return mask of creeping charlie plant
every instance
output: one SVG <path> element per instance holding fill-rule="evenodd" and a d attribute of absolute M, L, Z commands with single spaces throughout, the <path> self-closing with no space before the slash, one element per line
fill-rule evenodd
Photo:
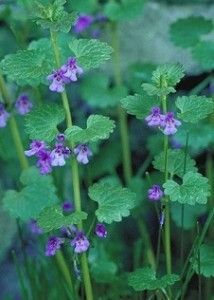
<path fill-rule="evenodd" d="M 149 66 L 138 64 L 127 68 L 121 65 L 120 25 L 139 17 L 147 4 L 142 0 L 101 1 L 83 0 L 19 0 L 0 3 L 2 29 L 8 37 L 9 45 L 2 45 L 0 68 L 0 147 L 2 200 L 0 209 L 3 241 L 8 251 L 12 251 L 12 264 L 16 270 L 17 291 L 19 299 L 84 299 L 88 300 L 149 299 L 192 299 L 205 297 L 212 299 L 212 287 L 209 277 L 214 276 L 214 249 L 211 239 L 213 235 L 211 224 L 214 215 L 213 200 L 213 168 L 212 153 L 214 142 L 214 102 L 210 92 L 205 95 L 201 92 L 211 83 L 213 62 L 210 57 L 214 42 L 202 40 L 202 36 L 213 30 L 213 22 L 202 17 L 192 17 L 178 20 L 170 26 L 170 37 L 177 47 L 190 48 L 194 58 L 207 73 L 204 81 L 191 92 L 180 89 L 186 73 L 185 67 L 176 62 Z M 6 293 L 1 294 L 0 299 L 13 299 L 15 294 L 6 289 Z M 186 29 L 189 37 L 180 38 Z M 14 236 L 19 244 L 12 242 Z M 189 284 L 196 281 L 194 288 Z"/>

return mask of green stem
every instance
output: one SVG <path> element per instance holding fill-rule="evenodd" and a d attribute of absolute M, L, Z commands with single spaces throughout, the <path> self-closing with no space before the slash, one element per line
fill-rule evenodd
<path fill-rule="evenodd" d="M 189 95 L 196 95 L 200 93 L 212 80 L 213 79 L 213 75 L 212 74 L 207 77 L 201 82 L 197 85 L 191 90 L 190 89 Z"/>
<path fill-rule="evenodd" d="M 80 184 L 80 180 L 78 166 L 76 159 L 72 159 L 71 162 L 72 181 L 73 187 L 74 199 L 75 207 L 76 211 L 81 211 L 81 203 Z M 92 286 L 91 283 L 88 264 L 86 253 L 81 254 L 81 264 L 83 275 L 84 284 L 86 293 L 86 299 L 89 300 L 93 300 Z M 70 128 L 72 127 L 72 118 L 70 110 L 68 98 L 65 90 L 62 94 L 62 98 L 63 106 L 65 111 L 67 127 Z M 56 32 L 52 31 L 50 31 L 51 41 L 54 52 L 55 58 L 56 66 L 58 69 L 61 65 L 60 60 L 60 54 L 59 49 L 57 43 L 57 39 Z M 81 221 L 78 226 L 79 230 L 83 230 L 83 225 Z M 71 144 L 72 148 L 75 145 Z"/>
<path fill-rule="evenodd" d="M 120 134 L 122 149 L 123 166 L 124 176 L 127 185 L 130 181 L 132 176 L 132 172 L 131 153 L 129 141 L 128 127 L 127 120 L 127 114 L 119 104 L 118 109 L 118 113 L 120 130 Z M 120 46 L 119 41 L 117 24 L 116 23 L 112 23 L 112 46 L 114 50 L 113 57 L 114 77 L 115 83 L 117 87 L 121 87 L 122 83 L 122 80 L 120 64 Z"/>

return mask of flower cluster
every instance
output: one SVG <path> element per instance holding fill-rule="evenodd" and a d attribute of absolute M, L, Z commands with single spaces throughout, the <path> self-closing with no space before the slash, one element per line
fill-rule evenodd
<path fill-rule="evenodd" d="M 66 162 L 66 159 L 70 157 L 71 151 L 68 147 L 65 146 L 63 142 L 59 143 L 58 141 L 59 137 L 57 135 L 57 142 L 55 145 L 54 149 L 50 150 L 44 141 L 36 140 L 32 141 L 30 145 L 30 149 L 25 151 L 25 155 L 30 157 L 31 156 L 36 156 L 38 159 L 37 163 L 37 167 L 40 169 L 40 173 L 43 174 L 47 174 L 51 172 L 52 171 L 52 167 L 60 166 L 64 166 Z M 59 138 L 62 139 L 62 137 Z"/>
<path fill-rule="evenodd" d="M 160 200 L 163 196 L 164 194 L 160 186 L 156 184 L 152 186 L 148 191 L 148 199 L 152 201 L 156 201 Z"/>
<path fill-rule="evenodd" d="M 83 72 L 82 68 L 77 65 L 77 63 L 76 58 L 72 57 L 71 57 L 67 60 L 66 64 L 62 65 L 58 70 L 54 70 L 47 78 L 49 82 L 50 81 L 51 82 L 49 88 L 50 90 L 56 92 L 61 93 L 63 92 L 65 88 L 65 84 L 69 84 L 68 83 L 77 81 L 77 75 L 81 75 Z"/>
<path fill-rule="evenodd" d="M 15 105 L 16 110 L 18 114 L 23 115 L 24 115 L 30 112 L 33 106 L 33 105 L 27 94 L 24 94 L 24 93 L 20 95 L 17 99 Z"/>
<path fill-rule="evenodd" d="M 174 118 L 174 113 L 172 112 L 167 112 L 165 115 L 161 113 L 161 109 L 158 107 L 153 107 L 151 110 L 151 114 L 144 119 L 147 121 L 148 126 L 152 127 L 156 127 L 160 128 L 165 135 L 172 135 L 176 133 L 177 131 L 177 126 L 178 128 L 181 124 L 182 123 L 178 120 Z"/>
<path fill-rule="evenodd" d="M 80 34 L 84 32 L 86 30 L 91 27 L 92 24 L 99 23 L 99 24 L 107 21 L 108 20 L 107 17 L 102 14 L 99 14 L 95 16 L 83 14 L 81 14 L 77 19 L 74 25 L 74 31 L 76 34 Z M 90 30 L 91 35 L 96 38 L 100 34 L 100 30 L 96 27 L 94 29 Z"/>

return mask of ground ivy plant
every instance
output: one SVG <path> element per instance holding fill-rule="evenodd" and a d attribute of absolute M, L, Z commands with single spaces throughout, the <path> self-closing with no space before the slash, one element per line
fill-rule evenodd
<path fill-rule="evenodd" d="M 211 201 L 213 190 L 210 180 L 212 174 L 206 173 L 197 160 L 197 154 L 214 144 L 213 126 L 209 120 L 214 112 L 213 98 L 195 94 L 181 94 L 178 90 L 178 85 L 185 76 L 185 67 L 177 63 L 165 64 L 152 68 L 139 86 L 130 83 L 133 78 L 125 78 L 121 64 L 120 53 L 119 24 L 141 15 L 146 1 L 105 1 L 27 0 L 5 5 L 5 13 L 9 13 L 8 26 L 13 31 L 16 48 L 0 58 L 0 157 L 8 165 L 10 181 L 5 183 L 1 206 L 8 219 L 17 223 L 18 236 L 23 250 L 22 264 L 17 250 L 12 252 L 13 262 L 16 266 L 22 299 L 115 299 L 164 299 L 184 299 L 190 280 L 195 276 L 208 278 L 214 276 L 213 267 L 214 262 L 213 247 L 207 240 L 214 213 Z M 175 44 L 182 47 L 193 47 L 194 56 L 199 57 L 204 44 L 200 39 L 201 35 L 209 33 L 212 29 L 212 22 L 201 17 L 192 17 L 178 21 L 171 26 L 170 35 Z M 32 242 L 37 248 L 37 257 L 28 256 L 24 242 L 33 238 Z M 185 29 L 191 31 L 191 38 L 185 39 L 180 36 Z M 101 34 L 107 30 L 111 40 L 106 42 Z M 13 27 L 14 14 L 19 12 L 20 16 Z M 200 30 L 195 31 L 199 23 Z M 203 214 L 204 220 L 198 220 Z M 27 31 L 22 32 L 24 25 Z M 185 241 L 188 236 L 191 242 Z"/>

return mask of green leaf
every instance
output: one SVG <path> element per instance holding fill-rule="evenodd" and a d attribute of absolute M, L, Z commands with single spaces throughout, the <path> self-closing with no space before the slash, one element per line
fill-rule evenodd
<path fill-rule="evenodd" d="M 72 51 L 78 60 L 80 64 L 84 69 L 97 68 L 107 60 L 109 60 L 111 56 L 111 54 L 113 50 L 108 44 L 95 39 L 73 39 L 69 44 L 69 46 Z"/>
<path fill-rule="evenodd" d="M 104 10 L 105 14 L 110 20 L 115 21 L 125 21 L 134 19 L 136 17 L 142 13 L 143 8 L 146 1 L 144 0 L 121 0 L 119 4 L 116 0 L 112 0 L 107 3 Z"/>
<path fill-rule="evenodd" d="M 173 23 L 170 28 L 170 35 L 171 39 L 175 44 L 176 45 L 185 48 L 192 47 L 196 45 L 200 40 L 202 35 L 208 34 L 213 28 L 212 20 L 208 20 L 203 17 L 199 16 L 193 16 L 186 18 L 180 19 Z"/>
<path fill-rule="evenodd" d="M 196 203 L 201 204 L 206 204 L 207 202 L 207 197 L 210 196 L 210 186 L 207 178 L 202 176 L 201 174 L 192 172 L 189 172 L 184 175 L 183 179 L 183 183 L 180 185 L 176 182 L 172 180 L 168 180 L 163 186 L 165 190 L 165 194 L 169 196 L 171 201 L 177 201 L 182 204 L 184 204 L 195 205 Z"/>
<path fill-rule="evenodd" d="M 72 0 L 71 4 L 71 8 L 78 12 L 82 13 L 91 14 L 95 12 L 95 11 L 99 9 L 97 1 L 93 0 L 86 0 L 88 1 L 82 0 Z"/>
<path fill-rule="evenodd" d="M 40 51 L 32 50 L 21 50 L 16 53 L 7 55 L 0 63 L 0 67 L 3 73 L 3 74 L 7 75 L 8 79 L 15 81 L 19 85 L 24 86 L 22 85 L 27 85 L 36 86 L 40 84 L 52 69 L 52 67 L 46 57 L 45 53 L 41 53 Z"/>
<path fill-rule="evenodd" d="M 38 225 L 46 232 L 59 229 L 64 226 L 67 226 L 75 224 L 76 225 L 87 218 L 87 214 L 86 213 L 82 211 L 78 212 L 74 212 L 67 216 L 64 215 L 62 209 L 60 205 L 56 205 L 54 206 L 48 207 L 43 210 L 40 214 L 37 220 L 38 220 Z"/>
<path fill-rule="evenodd" d="M 183 124 L 179 129 L 175 136 L 175 140 L 183 146 L 185 146 L 186 142 L 186 135 L 189 131 L 188 147 L 191 152 L 195 155 L 198 154 L 204 150 L 208 150 L 207 149 L 209 146 L 214 145 L 214 134 L 213 125 L 209 124 L 206 124 L 201 123 L 197 124 L 193 124 L 195 125 L 189 124 Z"/>
<path fill-rule="evenodd" d="M 36 168 L 32 167 L 22 172 L 20 179 L 21 182 L 24 186 L 20 192 L 13 190 L 8 190 L 5 194 L 3 201 L 4 209 L 9 211 L 10 215 L 14 217 L 22 219 L 24 222 L 32 218 L 36 220 L 41 211 L 46 207 L 48 207 L 54 204 L 58 201 L 56 194 L 56 189 L 53 184 L 51 176 L 42 176 Z"/>
<path fill-rule="evenodd" d="M 128 284 L 136 291 L 153 290 L 162 289 L 174 284 L 176 282 L 180 280 L 179 276 L 175 274 L 166 275 L 160 278 L 157 278 L 154 270 L 148 267 L 143 267 L 145 268 L 138 269 L 128 275 Z"/>
<path fill-rule="evenodd" d="M 204 96 L 199 96 L 193 95 L 188 97 L 186 96 L 178 97 L 176 101 L 176 105 L 179 110 L 180 108 L 181 113 L 178 113 L 178 117 L 182 119 L 183 121 L 192 123 L 196 123 L 200 120 L 206 118 L 208 114 L 212 113 L 214 110 L 214 102 L 212 98 L 208 98 Z"/>
<path fill-rule="evenodd" d="M 64 9 L 64 5 L 66 2 L 66 0 L 55 0 L 52 4 L 52 1 L 48 1 L 48 3 L 42 3 L 42 1 L 36 0 L 37 1 L 34 0 L 32 10 L 34 19 L 38 25 L 45 29 L 50 29 L 54 31 L 59 31 L 66 32 L 66 33 L 70 31 L 72 23 L 74 23 L 76 16 L 77 15 L 73 13 L 69 13 Z"/>
<path fill-rule="evenodd" d="M 172 175 L 170 176 L 176 175 L 183 178 L 184 168 L 185 154 L 183 150 L 177 149 L 179 150 L 173 150 L 169 149 L 168 152 L 168 158 L 167 171 Z M 166 171 L 165 170 L 165 157 L 164 152 L 161 152 L 161 153 L 155 156 L 153 163 L 154 168 L 162 172 Z M 195 162 L 187 153 L 186 160 L 186 173 L 191 171 L 196 173 L 197 169 L 195 166 Z"/>
<path fill-rule="evenodd" d="M 77 126 L 72 126 L 72 128 L 68 128 L 65 132 L 67 139 L 75 143 L 82 143 L 95 142 L 101 139 L 108 139 L 110 134 L 111 133 L 112 133 L 115 126 L 115 124 L 113 120 L 111 120 L 107 117 L 100 115 L 91 115 L 87 120 L 87 128 L 83 129 Z"/>
<path fill-rule="evenodd" d="M 121 98 L 126 96 L 127 94 L 127 89 L 125 86 L 109 88 L 109 80 L 108 76 L 101 73 L 96 73 L 89 76 L 88 76 L 84 78 L 80 88 L 82 97 L 90 106 L 98 108 L 114 107 L 119 104 L 119 102 Z"/>
<path fill-rule="evenodd" d="M 214 69 L 214 42 L 212 41 L 201 41 L 196 47 L 192 49 L 192 52 L 193 56 L 204 69 L 208 71 Z"/>
<path fill-rule="evenodd" d="M 106 183 L 97 183 L 89 188 L 89 197 L 94 201 L 98 202 L 99 206 L 95 213 L 99 221 L 100 222 L 104 222 L 109 224 L 114 221 L 119 222 L 122 220 L 122 217 L 126 217 L 130 215 L 130 211 L 136 204 L 136 194 L 132 192 L 128 189 L 120 186 L 111 185 Z"/>
<path fill-rule="evenodd" d="M 201 274 L 206 277 L 214 277 L 214 246 L 212 245 L 210 245 L 202 244 L 199 251 L 200 251 L 200 274 Z M 192 266 L 194 271 L 198 274 L 199 274 L 199 272 L 198 259 L 196 258 Z M 189 260 L 192 262 L 193 260 L 194 259 Z"/>
<path fill-rule="evenodd" d="M 46 105 L 41 106 L 27 114 L 25 118 L 25 130 L 27 134 L 29 134 L 30 139 L 36 139 L 43 140 L 47 142 L 51 142 L 56 136 L 58 132 L 57 127 L 57 125 L 61 123 L 64 119 L 64 109 L 57 105 L 50 105 L 44 104 Z"/>
<path fill-rule="evenodd" d="M 122 107 L 126 110 L 128 114 L 135 115 L 137 119 L 142 119 L 149 115 L 150 112 L 152 107 L 154 106 L 158 106 L 160 102 L 157 98 L 153 97 L 149 97 L 146 93 L 144 93 L 141 95 L 136 94 L 132 96 L 128 96 L 125 98 L 121 100 Z"/>
<path fill-rule="evenodd" d="M 196 223 L 198 219 L 198 217 L 205 213 L 207 210 L 206 205 L 195 204 L 194 206 L 186 204 L 183 204 L 185 213 L 184 212 L 183 227 L 184 229 L 189 230 L 195 228 Z M 182 206 L 180 203 L 176 202 L 175 202 L 171 204 L 171 215 L 172 219 L 175 223 L 177 227 L 182 227 L 181 212 L 182 214 Z"/>
<path fill-rule="evenodd" d="M 168 95 L 169 93 L 173 93 L 177 90 L 174 89 L 174 87 L 184 76 L 184 68 L 179 64 L 165 64 L 160 66 L 153 72 L 152 79 L 152 84 L 148 83 L 146 83 L 142 84 L 143 89 L 147 92 L 148 95 L 152 96 L 156 95 L 159 96 Z"/>
<path fill-rule="evenodd" d="M 110 259 L 106 250 L 103 244 L 99 243 L 95 243 L 94 247 L 90 249 L 88 258 L 89 260 L 91 273 L 97 283 L 111 283 L 115 278 L 116 273 L 118 268 L 116 264 Z"/>

